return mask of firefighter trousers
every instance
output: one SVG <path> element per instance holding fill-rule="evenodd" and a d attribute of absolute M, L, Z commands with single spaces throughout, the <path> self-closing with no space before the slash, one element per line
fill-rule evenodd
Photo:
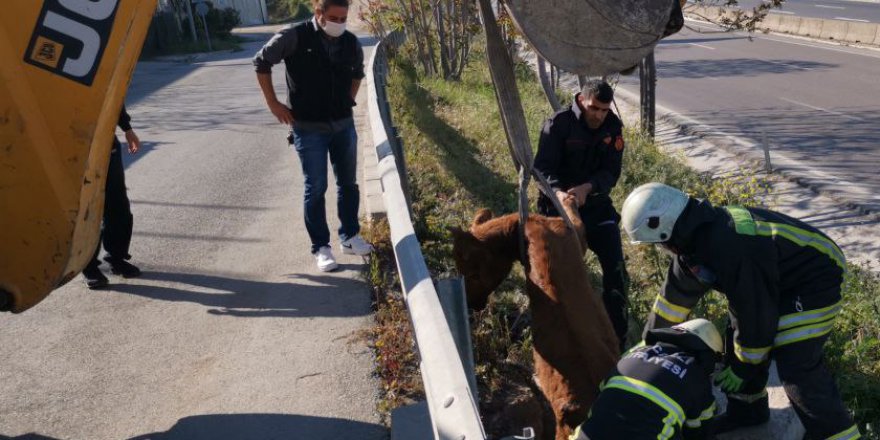
<path fill-rule="evenodd" d="M 781 382 L 788 398 L 806 430 L 806 439 L 823 439 L 850 431 L 850 435 L 845 435 L 841 438 L 858 438 L 858 432 L 848 411 L 844 405 L 835 381 L 824 360 L 823 346 L 828 338 L 828 334 L 775 348 L 771 353 L 776 363 Z M 766 395 L 766 386 L 768 374 L 765 368 L 762 373 L 747 382 L 740 393 L 728 396 L 730 403 L 735 409 L 733 416 L 747 419 L 751 416 L 768 412 Z"/>

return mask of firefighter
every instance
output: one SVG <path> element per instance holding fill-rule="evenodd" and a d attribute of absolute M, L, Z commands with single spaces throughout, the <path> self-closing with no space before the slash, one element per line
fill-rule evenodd
<path fill-rule="evenodd" d="M 610 109 L 614 91 L 604 80 L 591 80 L 586 83 L 570 107 L 558 112 L 547 120 L 542 130 L 533 167 L 545 176 L 560 201 L 571 196 L 576 200 L 578 211 L 586 229 L 588 247 L 598 257 L 603 273 L 603 301 L 623 350 L 627 331 L 626 300 L 627 275 L 623 256 L 619 226 L 620 216 L 612 204 L 610 193 L 620 176 L 624 144 L 621 121 Z M 542 193 L 538 201 L 538 211 L 545 216 L 559 216 L 551 200 Z"/>
<path fill-rule="evenodd" d="M 700 297 L 710 289 L 723 293 L 729 301 L 730 331 L 724 369 L 714 378 L 728 397 L 728 410 L 718 418 L 716 431 L 723 432 L 737 427 L 761 424 L 770 419 L 766 387 L 770 360 L 774 358 L 785 391 L 807 432 L 807 438 L 857 439 L 860 435 L 841 399 L 838 389 L 823 360 L 823 347 L 841 307 L 841 285 L 845 268 L 844 255 L 837 245 L 819 230 L 789 216 L 763 209 L 732 206 L 716 207 L 706 201 L 692 198 L 675 188 L 659 183 L 649 183 L 636 188 L 623 203 L 622 224 L 632 243 L 654 243 L 673 256 L 662 290 L 655 300 L 645 330 L 670 326 L 685 321 Z"/>
<path fill-rule="evenodd" d="M 602 391 L 593 406 L 588 420 L 581 425 L 569 439 L 574 440 L 596 440 L 625 438 L 629 440 L 680 439 L 711 439 L 712 421 L 715 411 L 711 374 L 714 370 L 715 360 L 723 348 L 722 338 L 713 324 L 705 319 L 694 319 L 669 328 L 658 328 L 647 332 L 644 344 L 631 349 L 618 363 L 616 368 L 602 386 Z"/>

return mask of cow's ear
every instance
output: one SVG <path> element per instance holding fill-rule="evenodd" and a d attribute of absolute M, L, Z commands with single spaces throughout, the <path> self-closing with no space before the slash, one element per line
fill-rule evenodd
<path fill-rule="evenodd" d="M 475 215 L 473 220 L 472 227 L 480 225 L 493 218 L 493 213 L 489 209 L 483 208 L 478 211 Z"/>

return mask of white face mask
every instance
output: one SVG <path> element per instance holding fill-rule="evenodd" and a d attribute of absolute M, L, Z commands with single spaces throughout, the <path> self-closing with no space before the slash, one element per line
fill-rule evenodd
<path fill-rule="evenodd" d="M 338 23 L 334 22 L 324 19 L 323 22 L 324 22 L 321 26 L 325 33 L 331 37 L 335 38 L 341 36 L 345 32 L 346 28 L 346 23 Z"/>

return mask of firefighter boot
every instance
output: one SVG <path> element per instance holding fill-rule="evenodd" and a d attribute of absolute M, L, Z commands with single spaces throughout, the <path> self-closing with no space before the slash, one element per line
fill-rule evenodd
<path fill-rule="evenodd" d="M 746 400 L 739 400 L 736 395 L 728 395 L 728 402 L 726 412 L 716 417 L 714 423 L 716 435 L 740 428 L 754 426 L 766 423 L 769 419 L 769 405 L 768 398 L 765 391 L 762 396 L 750 402 Z"/>

